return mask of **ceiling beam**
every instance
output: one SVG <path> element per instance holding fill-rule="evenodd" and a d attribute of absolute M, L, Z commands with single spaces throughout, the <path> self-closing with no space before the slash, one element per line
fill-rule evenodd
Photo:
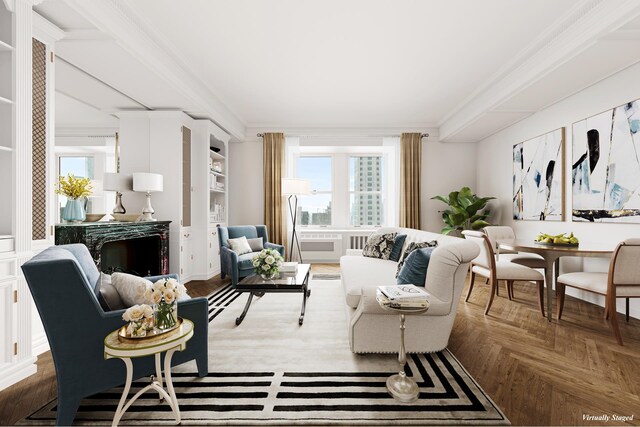
<path fill-rule="evenodd" d="M 444 118 L 440 125 L 440 140 L 445 141 L 455 140 L 455 135 L 471 126 L 488 112 L 499 109 L 500 105 L 522 91 L 540 80 L 596 43 L 640 15 L 640 3 L 636 0 L 582 0 L 545 30 L 511 61 L 482 86 Z"/>
<path fill-rule="evenodd" d="M 99 30 L 106 34 L 120 46 L 135 57 L 142 63 L 154 74 L 160 77 L 169 85 L 184 95 L 194 104 L 192 109 L 202 111 L 215 123 L 236 138 L 243 138 L 245 133 L 245 125 L 195 74 L 191 72 L 186 62 L 177 57 L 168 46 L 161 44 L 130 9 L 122 2 L 111 0 L 64 0 L 64 2 L 86 19 Z"/>

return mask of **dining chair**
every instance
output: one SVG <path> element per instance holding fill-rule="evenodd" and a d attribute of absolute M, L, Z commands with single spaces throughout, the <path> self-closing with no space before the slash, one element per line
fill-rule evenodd
<path fill-rule="evenodd" d="M 538 269 L 545 269 L 546 264 L 544 260 L 540 255 L 531 253 L 521 253 L 501 250 L 499 255 L 495 255 L 499 261 L 505 260 L 531 268 Z M 500 241 L 509 240 L 515 240 L 516 236 L 514 230 L 508 226 L 488 226 L 483 229 L 489 240 L 494 251 L 498 249 L 498 245 Z"/>
<path fill-rule="evenodd" d="M 544 295 L 544 276 L 539 272 L 531 268 L 505 260 L 496 261 L 495 255 L 492 244 L 486 234 L 482 232 L 469 230 L 464 230 L 462 233 L 465 238 L 476 243 L 480 249 L 480 254 L 472 261 L 471 270 L 471 277 L 469 289 L 464 302 L 468 301 L 473 289 L 476 274 L 489 279 L 491 288 L 488 301 L 485 310 L 485 315 L 489 313 L 500 280 L 505 281 L 508 297 L 511 301 L 513 294 L 513 282 L 516 281 L 534 282 L 538 287 L 538 302 L 541 313 L 543 317 L 545 316 L 543 295 Z"/>
<path fill-rule="evenodd" d="M 611 259 L 608 272 L 578 272 L 562 274 L 557 278 L 557 316 L 559 321 L 562 315 L 566 290 L 567 286 L 605 296 L 605 316 L 610 322 L 615 337 L 619 345 L 623 345 L 616 314 L 616 298 L 640 298 L 640 268 L 638 264 L 640 257 L 640 238 L 633 238 L 622 241 L 616 248 Z"/>

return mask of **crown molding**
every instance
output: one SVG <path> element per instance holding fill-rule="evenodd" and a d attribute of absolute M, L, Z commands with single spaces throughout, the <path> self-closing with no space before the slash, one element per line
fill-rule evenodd
<path fill-rule="evenodd" d="M 5 6 L 5 8 L 11 12 L 14 12 L 15 8 L 15 0 L 3 0 L 3 2 Z"/>
<path fill-rule="evenodd" d="M 162 43 L 149 27 L 145 25 L 137 15 L 123 2 L 115 0 L 62 0 L 86 19 L 99 30 L 107 34 L 123 48 L 140 61 L 168 84 L 188 98 L 198 109 L 203 112 L 216 124 L 232 135 L 240 138 L 244 136 L 245 130 L 245 124 L 204 84 L 197 77 L 189 68 L 186 62 L 177 57 L 172 50 Z"/>
<path fill-rule="evenodd" d="M 65 37 L 65 32 L 54 24 L 49 21 L 36 12 L 33 12 L 33 36 L 46 44 L 53 44 L 58 41 Z"/>
<path fill-rule="evenodd" d="M 500 111 L 500 105 L 546 76 L 625 24 L 640 15 L 640 3 L 636 0 L 582 0 L 557 20 L 544 32 L 517 55 L 510 63 L 505 66 L 443 119 L 440 124 L 441 140 L 446 141 L 454 139 L 455 135 L 474 123 L 489 111 Z"/>

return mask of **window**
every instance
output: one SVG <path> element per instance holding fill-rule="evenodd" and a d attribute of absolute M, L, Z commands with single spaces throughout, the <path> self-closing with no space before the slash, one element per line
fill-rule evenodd
<path fill-rule="evenodd" d="M 298 216 L 301 225 L 325 226 L 332 226 L 332 190 L 333 186 L 332 171 L 332 158 L 324 156 L 302 156 L 298 158 L 297 167 L 297 177 L 311 181 L 311 187 L 314 195 L 298 196 Z"/>
<path fill-rule="evenodd" d="M 383 202 L 383 189 L 382 182 L 384 182 L 383 169 L 384 160 L 382 156 L 349 156 L 349 170 L 350 226 L 378 226 L 384 223 L 384 209 L 381 209 Z M 365 177 L 362 172 L 366 167 L 367 173 Z"/>
<path fill-rule="evenodd" d="M 66 176 L 70 173 L 77 177 L 94 179 L 94 156 L 58 156 L 58 176 Z M 58 195 L 58 205 L 60 216 L 66 204 L 67 198 L 63 195 Z M 92 202 L 90 197 L 87 201 L 86 211 L 91 212 Z"/>

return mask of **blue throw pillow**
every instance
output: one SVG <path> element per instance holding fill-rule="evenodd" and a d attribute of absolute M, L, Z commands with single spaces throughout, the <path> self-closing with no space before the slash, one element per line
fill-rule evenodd
<path fill-rule="evenodd" d="M 399 261 L 403 246 L 407 236 L 406 234 L 398 234 L 395 239 L 393 248 L 390 255 L 389 260 L 397 262 L 398 261 Z"/>
<path fill-rule="evenodd" d="M 424 287 L 431 254 L 436 248 L 432 247 L 417 249 L 410 253 L 400 271 L 397 277 L 397 284 L 412 284 L 416 286 Z"/>

